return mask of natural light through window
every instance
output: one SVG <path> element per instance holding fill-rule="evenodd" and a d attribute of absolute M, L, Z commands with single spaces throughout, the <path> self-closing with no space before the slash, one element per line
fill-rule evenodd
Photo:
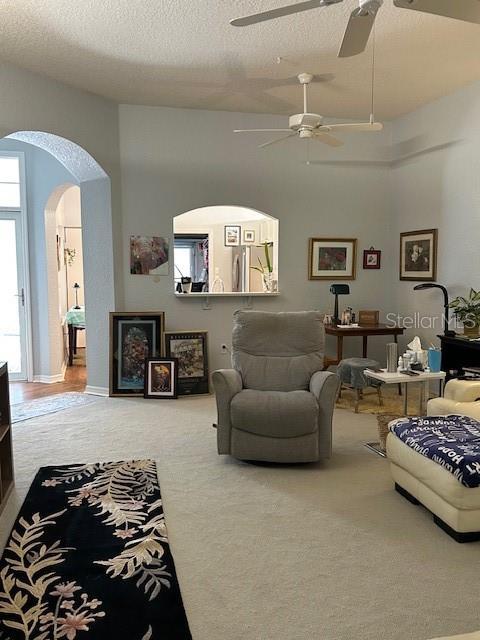
<path fill-rule="evenodd" d="M 5 208 L 20 208 L 20 174 L 19 157 L 14 157 L 0 156 L 0 207 Z"/>

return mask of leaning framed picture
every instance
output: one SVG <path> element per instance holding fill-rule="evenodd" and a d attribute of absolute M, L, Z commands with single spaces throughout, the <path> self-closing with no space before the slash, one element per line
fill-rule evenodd
<path fill-rule="evenodd" d="M 209 393 L 208 347 L 206 331 L 196 331 L 182 332 L 165 332 L 165 356 L 177 359 L 178 363 L 178 395 L 188 395 Z"/>
<path fill-rule="evenodd" d="M 164 358 L 154 357 L 152 358 L 147 358 L 145 362 L 145 370 L 144 397 L 151 399 L 177 399 L 178 369 L 178 361 L 174 358 Z"/>
<path fill-rule="evenodd" d="M 332 238 L 309 238 L 309 261 L 308 276 L 310 280 L 351 280 L 355 279 L 356 261 L 356 239 Z"/>
<path fill-rule="evenodd" d="M 163 350 L 164 318 L 164 312 L 110 312 L 110 373 L 109 390 L 110 396 L 125 396 L 144 395 L 145 362 L 148 357 L 161 357 Z"/>
<path fill-rule="evenodd" d="M 229 246 L 240 246 L 241 242 L 241 227 L 237 225 L 225 225 L 224 230 L 224 245 L 228 247 Z"/>
<path fill-rule="evenodd" d="M 436 280 L 437 253 L 438 233 L 438 229 L 430 229 L 400 233 L 400 265 L 399 272 L 400 280 L 426 282 Z"/>

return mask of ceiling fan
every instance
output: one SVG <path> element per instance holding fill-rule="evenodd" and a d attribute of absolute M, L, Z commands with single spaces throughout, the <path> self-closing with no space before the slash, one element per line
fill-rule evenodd
<path fill-rule="evenodd" d="M 383 0 L 358 0 L 359 5 L 351 14 L 338 55 L 340 57 L 347 57 L 356 55 L 365 50 L 377 13 L 383 3 Z M 480 23 L 480 0 L 393 0 L 393 4 L 399 8 L 414 10 L 474 23 Z M 344 0 L 309 0 L 233 20 L 229 23 L 234 26 L 246 26 L 273 19 L 339 3 Z"/>
<path fill-rule="evenodd" d="M 289 129 L 258 129 L 234 130 L 234 133 L 262 133 L 266 132 L 277 133 L 286 133 L 281 137 L 259 145 L 259 148 L 263 148 L 295 136 L 309 139 L 314 138 L 325 144 L 334 147 L 342 146 L 344 142 L 331 135 L 331 132 L 375 132 L 383 129 L 382 123 L 376 122 L 372 113 L 369 122 L 355 123 L 323 124 L 323 116 L 308 111 L 307 96 L 307 90 L 308 86 L 314 79 L 313 74 L 303 73 L 298 75 L 298 79 L 303 88 L 303 113 L 295 114 L 289 117 Z"/>

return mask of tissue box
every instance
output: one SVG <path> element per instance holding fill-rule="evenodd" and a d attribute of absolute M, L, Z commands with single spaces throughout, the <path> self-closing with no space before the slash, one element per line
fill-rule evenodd
<path fill-rule="evenodd" d="M 379 325 L 379 310 L 359 310 L 358 315 L 358 323 L 361 325 Z"/>

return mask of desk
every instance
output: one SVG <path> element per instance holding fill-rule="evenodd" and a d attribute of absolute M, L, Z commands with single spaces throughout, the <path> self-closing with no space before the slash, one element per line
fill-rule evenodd
<path fill-rule="evenodd" d="M 364 358 L 367 358 L 368 344 L 368 336 L 390 335 L 393 336 L 395 342 L 397 342 L 398 336 L 404 334 L 404 329 L 396 326 L 388 326 L 384 324 L 376 325 L 360 325 L 356 327 L 351 327 L 341 328 L 335 325 L 325 325 L 325 334 L 330 335 L 337 336 L 337 351 L 336 358 L 325 357 L 325 368 L 331 365 L 338 364 L 343 358 L 343 341 L 344 337 L 357 337 L 361 336 L 363 339 L 363 346 L 362 353 Z"/>
<path fill-rule="evenodd" d="M 473 366 L 480 367 L 480 342 L 463 337 L 462 335 L 452 336 L 438 335 L 441 342 L 442 356 L 441 367 L 447 374 L 447 380 L 462 373 L 463 367 Z"/>
<path fill-rule="evenodd" d="M 77 334 L 78 330 L 85 330 L 85 311 L 84 307 L 77 308 L 73 307 L 67 311 L 65 318 L 68 329 L 68 363 L 71 367 L 73 363 L 73 358 L 77 350 Z"/>

